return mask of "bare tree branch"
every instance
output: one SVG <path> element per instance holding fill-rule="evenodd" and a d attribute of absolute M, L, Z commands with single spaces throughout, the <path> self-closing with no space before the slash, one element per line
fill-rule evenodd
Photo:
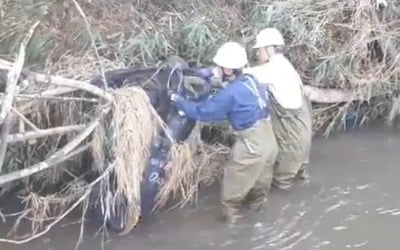
<path fill-rule="evenodd" d="M 107 101 L 112 101 L 113 98 L 111 94 L 104 90 L 83 81 L 75 80 L 62 77 L 32 72 L 33 71 L 23 70 L 24 75 L 31 77 L 31 80 L 38 82 L 51 84 L 52 85 L 63 87 L 68 87 L 63 89 L 64 93 L 72 92 L 71 88 L 75 90 L 83 90 L 91 94 L 102 98 Z M 9 71 L 11 68 L 9 62 L 4 60 L 0 59 L 0 69 L 7 70 Z"/>
<path fill-rule="evenodd" d="M 12 115 L 10 112 L 13 102 L 17 84 L 22 71 L 25 59 L 26 48 L 36 28 L 39 24 L 39 20 L 31 27 L 26 36 L 22 42 L 20 46 L 19 53 L 15 62 L 11 69 L 9 71 L 7 77 L 7 83 L 5 92 L 5 96 L 2 103 L 0 114 L 0 124 L 3 124 L 1 131 L 0 158 L 0 174 L 2 169 L 7 149 L 7 141 L 6 139 L 9 133 L 11 127 L 12 119 Z"/>
<path fill-rule="evenodd" d="M 104 67 L 101 61 L 94 36 L 91 30 L 89 22 L 87 18 L 82 9 L 76 0 L 71 0 L 74 2 L 75 6 L 79 13 L 82 17 L 84 19 L 85 25 L 91 39 L 93 49 L 94 49 L 96 57 L 98 61 L 100 68 L 100 72 L 102 76 L 105 90 L 108 90 L 108 86 L 105 75 Z"/>
<path fill-rule="evenodd" d="M 99 88 L 95 86 L 82 81 L 75 80 L 69 79 L 62 77 L 35 73 L 31 72 L 32 75 L 37 82 L 42 82 L 47 83 L 58 86 L 73 88 L 86 91 L 96 96 L 98 96 L 102 98 L 107 101 L 112 101 L 113 98 L 111 94 L 102 89 Z"/>
<path fill-rule="evenodd" d="M 94 98 L 74 97 L 66 97 L 48 96 L 44 96 L 40 94 L 27 95 L 23 94 L 19 94 L 14 97 L 18 100 L 27 99 L 40 100 L 49 101 L 47 100 L 60 101 L 68 102 L 75 101 L 82 102 L 97 103 L 99 102 L 98 99 Z"/>
<path fill-rule="evenodd" d="M 22 114 L 16 109 L 14 108 L 10 109 L 24 122 L 35 131 L 40 131 L 40 129 L 30 121 Z"/>
<path fill-rule="evenodd" d="M 7 149 L 8 144 L 7 141 L 8 134 L 11 128 L 12 123 L 13 119 L 13 114 L 8 114 L 3 124 L 2 124 L 0 140 L 0 175 L 1 173 L 3 164 L 4 164 L 5 157 Z"/>
<path fill-rule="evenodd" d="M 39 20 L 31 27 L 28 33 L 22 42 L 20 46 L 19 53 L 14 64 L 12 66 L 8 73 L 7 78 L 7 84 L 5 92 L 5 96 L 2 103 L 0 114 L 0 125 L 3 123 L 11 108 L 14 99 L 15 91 L 19 78 L 23 69 L 24 62 L 25 60 L 26 48 L 35 30 L 39 23 Z"/>
<path fill-rule="evenodd" d="M 0 186 L 18 179 L 24 178 L 47 169 L 53 166 L 59 161 L 59 159 L 64 157 L 68 154 L 77 146 L 89 136 L 98 125 L 103 114 L 107 113 L 111 109 L 106 108 L 103 113 L 96 119 L 89 123 L 85 130 L 78 135 L 71 141 L 61 149 L 56 152 L 47 159 L 41 162 L 24 169 L 0 176 Z"/>
<path fill-rule="evenodd" d="M 12 143 L 24 141 L 32 139 L 54 135 L 60 134 L 64 134 L 74 132 L 81 131 L 87 127 L 84 125 L 72 125 L 70 126 L 57 127 L 48 129 L 44 129 L 37 131 L 31 131 L 23 133 L 15 134 L 8 135 L 7 140 L 8 143 Z"/>
<path fill-rule="evenodd" d="M 37 94 L 18 94 L 14 96 L 15 101 L 27 100 L 31 100 L 54 101 L 71 102 L 78 101 L 76 102 L 80 102 L 99 103 L 99 100 L 95 98 L 76 97 L 64 96 L 52 96 L 44 95 L 41 93 Z M 2 102 L 4 94 L 0 94 L 0 103 Z M 67 90 L 71 92 L 71 89 Z M 63 89 L 62 92 L 64 91 Z M 56 94 L 58 93 L 53 93 Z"/>

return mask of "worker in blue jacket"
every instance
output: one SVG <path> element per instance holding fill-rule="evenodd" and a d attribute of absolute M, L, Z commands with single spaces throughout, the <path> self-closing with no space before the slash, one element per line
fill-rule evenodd
<path fill-rule="evenodd" d="M 258 210 L 264 206 L 273 176 L 273 167 L 278 151 L 277 143 L 272 128 L 268 111 L 266 107 L 267 103 L 266 92 L 256 80 L 249 75 L 242 74 L 242 68 L 248 63 L 246 51 L 239 43 L 229 42 L 220 47 L 213 60 L 222 76 L 229 83 L 214 96 L 201 102 L 191 102 L 176 94 L 171 95 L 171 99 L 177 108 L 193 119 L 205 122 L 216 122 L 228 120 L 237 137 L 232 149 L 232 155 L 226 166 L 222 183 L 221 199 L 223 216 L 229 221 L 234 223 L 241 217 L 238 211 L 238 205 L 247 200 L 251 208 Z"/>

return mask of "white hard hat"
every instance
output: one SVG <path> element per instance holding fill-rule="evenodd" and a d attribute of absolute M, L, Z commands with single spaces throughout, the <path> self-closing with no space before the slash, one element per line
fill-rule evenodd
<path fill-rule="evenodd" d="M 284 40 L 282 35 L 278 29 L 274 28 L 268 28 L 261 30 L 258 34 L 256 38 L 256 44 L 252 47 L 255 48 L 260 48 L 269 46 L 284 45 Z"/>
<path fill-rule="evenodd" d="M 218 49 L 218 50 L 214 58 L 213 59 L 214 63 L 221 67 L 223 67 L 229 69 L 238 69 L 242 68 L 248 63 L 247 54 L 245 48 L 238 43 L 234 42 L 228 42 L 224 44 Z"/>

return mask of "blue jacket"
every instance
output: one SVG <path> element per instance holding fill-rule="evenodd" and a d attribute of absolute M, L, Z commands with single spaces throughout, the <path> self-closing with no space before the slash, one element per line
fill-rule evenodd
<path fill-rule="evenodd" d="M 219 122 L 228 119 L 234 130 L 243 130 L 251 127 L 259 120 L 268 117 L 267 109 L 260 107 L 257 97 L 248 86 L 251 86 L 251 81 L 248 79 L 249 75 L 239 75 L 234 81 L 230 82 L 226 88 L 222 89 L 214 96 L 206 100 L 196 103 L 180 98 L 176 102 L 176 106 L 183 111 L 188 117 L 205 122 Z M 254 78 L 252 78 L 256 84 L 262 99 L 267 103 L 266 89 L 261 86 Z"/>

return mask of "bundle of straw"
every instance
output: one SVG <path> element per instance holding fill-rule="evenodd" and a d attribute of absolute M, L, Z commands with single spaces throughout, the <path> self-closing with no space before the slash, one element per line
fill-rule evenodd
<path fill-rule="evenodd" d="M 116 187 L 115 192 L 112 192 L 115 197 L 105 201 L 118 202 L 122 201 L 116 197 L 125 197 L 127 200 L 127 206 L 131 215 L 135 218 L 134 223 L 135 225 L 140 214 L 140 184 L 142 177 L 143 171 L 146 165 L 153 136 L 160 126 L 161 122 L 160 118 L 151 105 L 147 95 L 141 88 L 136 87 L 120 88 L 113 91 L 114 100 L 110 114 L 96 130 L 94 134 L 92 145 L 92 152 L 94 160 L 94 167 L 100 172 L 104 171 L 109 165 L 113 165 Z M 109 208 L 118 207 L 119 204 L 105 204 L 103 207 Z M 112 188 L 109 184 L 103 183 L 108 188 Z M 110 193 L 110 190 L 103 190 L 103 192 Z M 104 214 L 110 214 L 109 210 L 104 212 Z M 109 179 L 104 180 L 109 182 Z"/>

